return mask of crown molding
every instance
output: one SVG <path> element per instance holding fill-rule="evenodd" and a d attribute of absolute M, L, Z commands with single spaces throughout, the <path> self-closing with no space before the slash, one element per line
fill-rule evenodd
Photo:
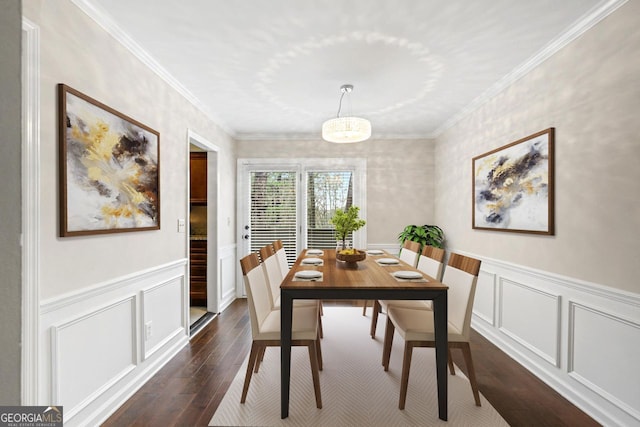
<path fill-rule="evenodd" d="M 231 129 L 220 117 L 215 114 L 191 92 L 185 87 L 163 67 L 144 49 L 119 27 L 117 23 L 112 19 L 98 6 L 97 2 L 90 0 L 71 0 L 77 7 L 119 42 L 145 65 L 155 73 L 193 105 L 202 112 L 227 134 L 236 139 L 236 132 Z"/>
<path fill-rule="evenodd" d="M 607 0 L 596 6 L 586 13 L 557 37 L 550 42 L 533 56 L 506 75 L 496 83 L 481 94 L 459 112 L 453 116 L 440 126 L 432 133 L 431 137 L 437 137 L 473 112 L 485 103 L 534 69 L 563 48 L 627 2 L 629 0 Z"/>
<path fill-rule="evenodd" d="M 279 141 L 284 140 L 288 141 L 292 140 L 299 141 L 323 141 L 319 132 L 313 132 L 311 133 L 238 133 L 234 140 L 239 141 Z M 388 133 L 378 134 L 374 133 L 370 139 L 361 143 L 365 143 L 374 140 L 419 140 L 432 139 L 435 137 L 431 134 L 400 134 Z"/>
<path fill-rule="evenodd" d="M 604 0 L 599 4 L 586 13 L 573 24 L 529 59 L 514 69 L 472 101 L 465 107 L 432 132 L 421 135 L 400 135 L 392 134 L 374 135 L 373 139 L 383 140 L 402 139 L 432 139 L 436 138 L 483 105 L 492 98 L 517 81 L 627 2 L 629 0 Z M 244 141 L 275 140 L 316 140 L 320 139 L 317 133 L 237 133 L 186 88 L 164 68 L 145 50 L 121 29 L 99 6 L 94 0 L 71 0 L 75 5 L 130 51 L 148 67 L 208 117 L 225 132 L 235 140 Z"/>

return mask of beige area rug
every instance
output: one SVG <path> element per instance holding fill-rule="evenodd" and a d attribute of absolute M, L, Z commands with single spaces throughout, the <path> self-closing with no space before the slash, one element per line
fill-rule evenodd
<path fill-rule="evenodd" d="M 268 348 L 258 374 L 253 375 L 245 404 L 239 403 L 247 364 L 246 359 L 209 424 L 213 426 L 445 426 L 509 426 L 481 394 L 482 407 L 476 407 L 468 380 L 458 369 L 455 376 L 449 375 L 448 423 L 438 419 L 434 349 L 424 348 L 414 349 L 405 411 L 398 408 L 401 369 L 404 341 L 396 335 L 393 347 L 389 372 L 384 372 L 381 362 L 385 316 L 379 316 L 377 339 L 373 340 L 369 337 L 370 314 L 364 317 L 360 307 L 325 307 L 323 319 L 324 335 L 322 346 L 324 369 L 320 374 L 323 408 L 316 409 L 307 347 L 293 347 L 292 352 L 292 369 L 289 418 L 280 419 L 280 347 Z"/>

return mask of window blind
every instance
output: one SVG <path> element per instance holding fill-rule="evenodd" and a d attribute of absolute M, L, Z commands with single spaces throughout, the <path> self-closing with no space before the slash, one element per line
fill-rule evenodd
<path fill-rule="evenodd" d="M 296 182 L 296 171 L 271 171 L 259 172 L 251 172 L 251 197 L 250 220 L 251 252 L 258 253 L 260 248 L 277 240 L 281 240 L 287 254 L 287 260 L 291 266 L 297 257 L 296 238 L 297 223 Z"/>
<path fill-rule="evenodd" d="M 344 210 L 353 204 L 353 173 L 349 171 L 319 171 L 315 172 L 308 172 L 307 177 L 307 244 L 309 248 L 336 248 L 335 228 L 330 221 L 337 208 Z M 348 236 L 351 241 L 352 236 Z"/>

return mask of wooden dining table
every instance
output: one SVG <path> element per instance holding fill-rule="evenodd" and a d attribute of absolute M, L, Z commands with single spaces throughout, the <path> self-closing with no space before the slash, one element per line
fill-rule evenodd
<path fill-rule="evenodd" d="M 399 271 L 420 271 L 401 261 L 395 265 L 381 265 L 376 261 L 382 258 L 395 258 L 385 252 L 376 256 L 369 255 L 355 266 L 336 259 L 336 249 L 323 249 L 321 255 L 309 254 L 310 250 L 304 249 L 301 253 L 281 284 L 281 418 L 287 418 L 289 414 L 291 357 L 292 315 L 294 299 L 359 300 L 433 300 L 438 408 L 439 418 L 446 421 L 448 416 L 447 411 L 448 385 L 447 370 L 447 286 L 422 273 L 423 280 L 409 280 L 396 278 L 392 273 Z M 313 279 L 298 278 L 295 274 L 303 270 L 319 271 L 323 276 Z M 322 259 L 321 265 L 303 265 L 303 260 L 309 257 Z M 369 333 L 363 329 L 363 334 Z"/>

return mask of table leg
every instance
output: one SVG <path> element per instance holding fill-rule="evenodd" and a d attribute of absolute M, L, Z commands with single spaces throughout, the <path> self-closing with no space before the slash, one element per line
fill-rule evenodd
<path fill-rule="evenodd" d="M 290 382 L 291 354 L 292 322 L 293 300 L 285 291 L 281 290 L 281 419 L 288 418 L 289 412 Z"/>
<path fill-rule="evenodd" d="M 447 404 L 448 398 L 448 385 L 447 368 L 448 348 L 447 317 L 448 319 L 447 308 L 447 293 L 442 291 L 442 295 L 433 300 L 434 310 L 434 324 L 435 338 L 436 356 L 437 378 L 439 418 L 447 422 L 448 414 Z"/>

